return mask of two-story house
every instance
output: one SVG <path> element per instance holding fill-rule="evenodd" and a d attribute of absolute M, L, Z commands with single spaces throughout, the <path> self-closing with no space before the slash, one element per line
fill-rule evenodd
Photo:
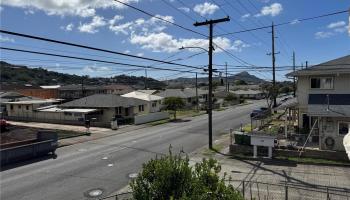
<path fill-rule="evenodd" d="M 301 70 L 286 75 L 297 77 L 297 89 L 296 93 L 298 102 L 299 114 L 299 129 L 304 131 L 306 133 L 311 130 L 314 138 L 318 138 L 319 146 L 320 149 L 324 149 L 344 151 L 343 139 L 345 135 L 349 133 L 350 127 L 350 55 L 342 57 Z"/>

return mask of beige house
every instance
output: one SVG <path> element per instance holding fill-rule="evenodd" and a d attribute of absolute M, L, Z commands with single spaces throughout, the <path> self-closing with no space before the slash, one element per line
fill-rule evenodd
<path fill-rule="evenodd" d="M 99 112 L 89 117 L 96 119 L 94 121 L 105 123 L 110 123 L 114 119 L 133 119 L 135 115 L 141 114 L 145 114 L 150 113 L 151 109 L 147 101 L 134 98 L 124 97 L 114 94 L 97 94 L 68 102 L 63 104 L 58 107 L 68 109 L 97 109 Z"/>
<path fill-rule="evenodd" d="M 47 99 L 49 100 L 25 100 L 21 101 L 3 102 L 6 106 L 7 113 L 7 117 L 12 118 L 27 118 L 27 119 L 36 117 L 37 112 L 36 112 L 38 108 L 48 106 L 58 102 L 57 100 Z"/>
<path fill-rule="evenodd" d="M 344 151 L 343 139 L 345 135 L 349 133 L 350 127 L 350 55 L 336 59 L 305 69 L 288 74 L 287 76 L 295 76 L 297 79 L 297 89 L 296 93 L 298 102 L 299 116 L 298 125 L 300 129 L 306 133 L 311 129 L 313 137 L 318 139 L 320 149 L 326 149 Z"/>
<path fill-rule="evenodd" d="M 158 112 L 161 110 L 162 106 L 162 104 L 164 97 L 159 96 L 145 93 L 137 91 L 132 92 L 128 93 L 120 96 L 125 97 L 126 97 L 138 99 L 142 100 L 147 101 L 147 108 L 149 108 L 149 112 L 151 113 Z"/>

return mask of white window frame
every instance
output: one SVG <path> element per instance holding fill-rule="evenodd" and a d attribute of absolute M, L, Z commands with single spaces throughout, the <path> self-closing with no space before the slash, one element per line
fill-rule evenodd
<path fill-rule="evenodd" d="M 334 77 L 330 76 L 326 76 L 328 77 L 310 77 L 309 81 L 310 85 L 309 88 L 313 90 L 333 90 L 334 88 Z M 323 86 L 322 83 L 323 85 L 322 79 L 328 79 L 328 78 L 332 79 L 332 87 L 330 88 L 325 88 L 321 86 Z M 312 80 L 311 82 L 312 79 L 320 79 L 320 88 L 312 88 L 312 83 L 311 85 Z"/>
<path fill-rule="evenodd" d="M 344 121 L 338 121 L 337 132 L 338 136 L 345 136 L 346 134 L 341 134 L 339 133 L 339 129 L 340 123 L 343 123 L 348 124 L 348 133 L 347 134 L 350 133 L 350 122 Z"/>

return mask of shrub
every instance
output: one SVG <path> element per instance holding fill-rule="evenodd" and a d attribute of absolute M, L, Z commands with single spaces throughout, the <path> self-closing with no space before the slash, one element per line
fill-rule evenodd
<path fill-rule="evenodd" d="M 133 194 L 133 198 L 137 200 L 163 199 L 166 200 L 205 200 L 209 199 L 232 200 L 239 200 L 243 199 L 239 192 L 234 189 L 231 185 L 225 185 L 225 179 L 226 175 L 222 178 L 220 178 L 219 173 L 221 171 L 221 167 L 216 160 L 210 158 L 209 160 L 204 159 L 193 167 L 189 166 L 189 159 L 187 155 L 183 158 L 182 154 L 174 155 L 171 153 L 158 159 L 153 159 L 143 165 L 143 168 L 136 179 L 133 180 L 130 184 Z"/>

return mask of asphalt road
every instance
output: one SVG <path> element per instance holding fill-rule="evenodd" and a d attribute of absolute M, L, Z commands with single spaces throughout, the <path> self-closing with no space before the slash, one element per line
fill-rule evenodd
<path fill-rule="evenodd" d="M 193 118 L 189 122 L 170 123 L 137 130 L 92 141 L 82 143 L 61 148 L 57 150 L 58 158 L 54 159 L 49 158 L 40 160 L 36 160 L 29 163 L 4 170 L 0 174 L 0 200 L 41 199 L 59 200 L 78 199 L 87 199 L 86 192 L 92 189 L 98 188 L 103 191 L 102 196 L 107 196 L 115 191 L 124 187 L 130 179 L 128 174 L 138 172 L 144 162 L 155 157 L 157 153 L 167 153 L 171 144 L 174 153 L 182 149 L 186 152 L 190 153 L 198 148 L 202 147 L 208 143 L 207 118 L 207 114 Z M 240 124 L 249 123 L 249 114 L 253 109 L 265 105 L 265 101 L 261 100 L 251 104 L 228 109 L 224 111 L 213 112 L 213 125 L 214 139 L 226 132 L 231 128 L 238 128 Z"/>

